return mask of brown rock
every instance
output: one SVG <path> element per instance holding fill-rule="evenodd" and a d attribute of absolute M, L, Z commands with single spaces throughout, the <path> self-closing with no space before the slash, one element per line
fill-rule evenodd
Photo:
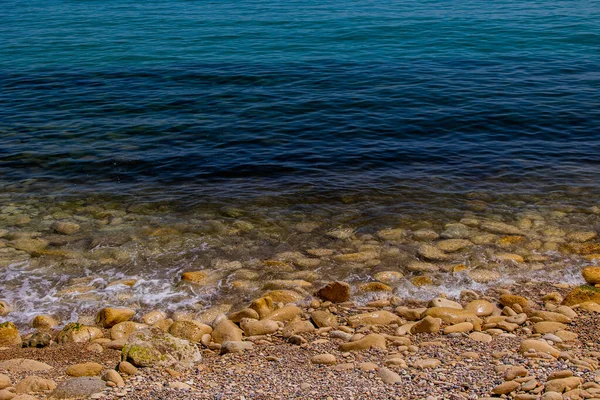
<path fill-rule="evenodd" d="M 187 271 L 189 272 L 184 272 L 181 277 L 182 280 L 185 281 L 195 284 L 201 285 L 206 283 L 207 277 L 207 276 L 206 272 L 202 271 Z"/>
<path fill-rule="evenodd" d="M 590 301 L 600 303 L 600 289 L 593 286 L 586 285 L 582 285 L 571 290 L 567 295 L 563 301 L 563 305 L 570 306 Z"/>
<path fill-rule="evenodd" d="M 212 340 L 216 343 L 222 344 L 227 341 L 241 341 L 243 336 L 242 331 L 235 323 L 228 319 L 222 319 L 215 327 L 212 333 Z"/>
<path fill-rule="evenodd" d="M 556 357 L 561 353 L 556 349 L 550 345 L 548 343 L 533 339 L 524 339 L 520 345 L 519 352 L 523 354 L 535 352 L 536 353 L 546 353 Z"/>
<path fill-rule="evenodd" d="M 506 395 L 512 392 L 517 390 L 520 386 L 521 385 L 517 382 L 513 381 L 507 381 L 493 388 L 492 391 L 493 394 L 502 395 Z"/>
<path fill-rule="evenodd" d="M 174 322 L 169 329 L 169 333 L 174 336 L 183 339 L 187 340 L 194 343 L 199 343 L 203 335 L 212 333 L 212 328 L 208 325 L 195 321 L 187 320 L 183 320 Z"/>
<path fill-rule="evenodd" d="M 478 316 L 488 316 L 492 314 L 495 308 L 493 304 L 488 301 L 484 300 L 474 300 L 465 305 L 464 309 L 473 313 Z"/>
<path fill-rule="evenodd" d="M 347 319 L 351 327 L 355 327 L 363 325 L 388 325 L 394 323 L 400 323 L 401 319 L 396 315 L 388 311 L 382 310 L 378 311 L 356 315 L 355 315 Z"/>
<path fill-rule="evenodd" d="M 31 324 L 33 328 L 47 330 L 52 329 L 58 326 L 58 322 L 53 318 L 51 316 L 45 315 L 38 315 L 32 320 Z"/>
<path fill-rule="evenodd" d="M 502 295 L 501 295 L 499 300 L 500 304 L 501 304 L 505 306 L 511 307 L 515 304 L 517 304 L 523 308 L 528 307 L 529 303 L 527 299 L 521 296 L 509 294 L 504 294 Z"/>
<path fill-rule="evenodd" d="M 303 299 L 304 296 L 293 290 L 279 289 L 281 290 L 273 290 L 268 292 L 264 294 L 264 297 L 270 297 L 274 303 L 283 303 L 285 304 L 294 303 Z"/>
<path fill-rule="evenodd" d="M 508 381 L 513 380 L 519 377 L 524 377 L 528 375 L 528 373 L 527 369 L 522 366 L 511 366 L 505 371 L 504 375 L 504 379 Z"/>
<path fill-rule="evenodd" d="M 469 336 L 470 339 L 477 342 L 488 343 L 492 341 L 492 337 L 488 334 L 481 332 L 472 332 Z"/>
<path fill-rule="evenodd" d="M 590 266 L 591 267 L 586 267 L 581 270 L 583 277 L 588 284 L 592 285 L 599 284 L 600 282 L 600 267 Z"/>
<path fill-rule="evenodd" d="M 335 315 L 330 312 L 326 310 L 318 310 L 311 313 L 311 318 L 314 323 L 318 328 L 325 327 L 330 327 L 337 328 L 339 324 Z"/>
<path fill-rule="evenodd" d="M 103 337 L 103 333 L 99 328 L 95 327 L 86 326 L 78 323 L 69 323 L 60 332 L 57 337 L 57 342 L 61 344 L 68 343 L 83 343 L 87 342 Z"/>
<path fill-rule="evenodd" d="M 125 308 L 102 308 L 98 313 L 96 317 L 96 323 L 104 328 L 110 328 L 117 324 L 122 322 L 129 321 L 135 315 L 135 311 L 131 309 Z"/>
<path fill-rule="evenodd" d="M 16 326 L 11 322 L 7 322 L 0 324 L 0 347 L 9 346 L 19 346 L 22 344 L 22 340 L 18 330 Z"/>
<path fill-rule="evenodd" d="M 344 343 L 339 346 L 340 351 L 355 351 L 366 350 L 374 348 L 386 349 L 386 342 L 385 338 L 381 335 L 377 334 L 369 334 L 358 340 L 357 341 Z"/>
<path fill-rule="evenodd" d="M 109 370 L 103 375 L 102 379 L 107 382 L 111 382 L 115 384 L 117 387 L 121 387 L 125 386 L 125 382 L 121 376 L 117 371 L 113 370 Z"/>
<path fill-rule="evenodd" d="M 250 304 L 249 308 L 255 310 L 258 314 L 261 319 L 265 317 L 269 314 L 274 310 L 274 305 L 273 301 L 271 297 L 261 297 L 263 298 L 256 299 Z"/>
<path fill-rule="evenodd" d="M 579 377 L 575 377 L 571 377 L 555 379 L 546 382 L 545 387 L 545 392 L 556 392 L 560 393 L 577 388 L 583 383 L 583 379 Z"/>
<path fill-rule="evenodd" d="M 239 323 L 246 336 L 250 336 L 263 335 L 271 334 L 277 332 L 279 328 L 279 324 L 275 321 L 267 319 L 261 320 L 244 319 Z"/>
<path fill-rule="evenodd" d="M 384 383 L 389 384 L 395 384 L 401 382 L 402 380 L 401 376 L 389 369 L 384 367 L 381 367 L 377 372 L 378 376 L 381 378 Z"/>
<path fill-rule="evenodd" d="M 275 310 L 266 316 L 265 319 L 284 322 L 292 321 L 298 317 L 302 314 L 302 310 L 298 307 L 293 305 L 288 305 L 276 310 Z"/>
<path fill-rule="evenodd" d="M 111 339 L 115 340 L 126 339 L 132 334 L 137 331 L 147 328 L 147 326 L 143 324 L 138 323 L 131 321 L 124 321 L 126 322 L 121 322 L 113 326 L 110 330 Z"/>
<path fill-rule="evenodd" d="M 80 225 L 77 224 L 77 223 L 61 221 L 56 221 L 51 225 L 51 229 L 60 234 L 69 235 L 76 233 L 80 230 Z"/>
<path fill-rule="evenodd" d="M 149 325 L 153 325 L 157 323 L 166 319 L 166 314 L 162 311 L 158 310 L 154 310 L 149 312 L 142 316 L 142 322 L 145 324 Z"/>
<path fill-rule="evenodd" d="M 411 327 L 410 331 L 412 334 L 425 333 L 439 333 L 441 326 L 441 320 L 437 318 L 429 317 L 431 316 L 427 316 L 421 320 L 417 322 Z"/>
<path fill-rule="evenodd" d="M 118 369 L 120 373 L 127 375 L 136 375 L 138 372 L 138 368 L 136 367 L 132 364 L 126 361 L 121 361 L 118 366 Z"/>
<path fill-rule="evenodd" d="M 42 378 L 37 376 L 29 376 L 19 382 L 16 386 L 16 393 L 34 393 L 47 391 L 52 390 L 56 388 L 56 384 L 53 380 L 47 379 Z"/>
<path fill-rule="evenodd" d="M 469 332 L 473 330 L 473 324 L 469 322 L 464 322 L 456 324 L 445 327 L 443 331 L 445 333 L 444 334 Z"/>
<path fill-rule="evenodd" d="M 4 374 L 0 374 L 0 390 L 12 386 L 11 380 L 9 376 Z"/>
<path fill-rule="evenodd" d="M 258 320 L 260 318 L 258 312 L 255 310 L 250 308 L 246 308 L 239 311 L 229 314 L 228 317 L 231 321 L 235 323 L 239 323 L 243 318 L 257 319 Z"/>
<path fill-rule="evenodd" d="M 19 358 L 15 359 L 11 359 L 4 361 L 0 362 L 0 369 L 2 369 L 12 373 L 27 372 L 34 372 L 51 370 L 53 367 L 45 363 L 34 360 L 28 359 Z"/>
<path fill-rule="evenodd" d="M 335 281 L 328 284 L 324 287 L 317 291 L 316 296 L 324 300 L 329 301 L 336 303 L 345 302 L 350 299 L 350 285 L 344 282 Z"/>
<path fill-rule="evenodd" d="M 309 321 L 304 320 L 302 321 L 297 321 L 289 323 L 283 330 L 282 335 L 286 338 L 302 333 L 306 333 L 313 332 L 315 329 L 314 325 Z"/>
<path fill-rule="evenodd" d="M 534 333 L 543 334 L 549 333 L 553 333 L 557 331 L 566 329 L 567 325 L 557 322 L 545 321 L 544 321 L 536 323 L 533 327 L 533 329 Z"/>
<path fill-rule="evenodd" d="M 94 362 L 90 362 L 86 363 L 78 364 L 70 366 L 66 369 L 66 374 L 73 377 L 90 376 L 95 376 L 100 375 L 101 371 L 102 371 L 103 367 L 102 365 Z"/>
<path fill-rule="evenodd" d="M 326 354 L 322 354 L 316 355 L 310 358 L 311 363 L 321 365 L 332 365 L 336 363 L 336 357 L 331 354 L 325 353 Z"/>
<path fill-rule="evenodd" d="M 427 309 L 423 314 L 423 318 L 425 316 L 430 316 L 436 318 L 440 318 L 444 323 L 449 324 L 455 324 L 463 322 L 470 322 L 474 324 L 474 329 L 478 330 L 481 329 L 481 319 L 473 313 L 469 311 L 445 307 L 435 307 Z"/>

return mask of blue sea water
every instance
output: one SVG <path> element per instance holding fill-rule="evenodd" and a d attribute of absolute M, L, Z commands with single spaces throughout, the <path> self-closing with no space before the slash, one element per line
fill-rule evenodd
<path fill-rule="evenodd" d="M 591 0 L 483 1 L 473 0 L 421 1 L 259 0 L 213 1 L 167 0 L 135 2 L 97 0 L 2 0 L 0 18 L 0 183 L 7 189 L 28 181 L 30 191 L 55 195 L 116 194 L 185 202 L 215 196 L 237 198 L 288 195 L 299 199 L 321 193 L 395 194 L 409 190 L 459 194 L 480 191 L 495 193 L 567 193 L 574 188 L 597 194 L 600 182 L 600 3 Z"/>

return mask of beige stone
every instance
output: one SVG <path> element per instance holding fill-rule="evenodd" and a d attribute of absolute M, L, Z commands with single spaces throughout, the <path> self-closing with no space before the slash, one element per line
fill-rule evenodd
<path fill-rule="evenodd" d="M 48 391 L 52 390 L 56 388 L 56 384 L 53 380 L 47 379 L 42 378 L 37 376 L 30 376 L 25 378 L 18 383 L 15 388 L 15 392 L 19 394 L 28 393 L 35 393 Z"/>
<path fill-rule="evenodd" d="M 519 352 L 523 354 L 535 352 L 533 353 L 544 353 L 549 354 L 557 358 L 560 352 L 555 348 L 545 342 L 533 339 L 526 339 L 521 342 L 519 349 Z"/>
<path fill-rule="evenodd" d="M 356 315 L 355 315 L 347 319 L 351 327 L 355 327 L 363 325 L 388 325 L 394 323 L 400 323 L 401 319 L 396 315 L 388 311 L 382 310 L 378 311 Z"/>
<path fill-rule="evenodd" d="M 165 312 L 159 310 L 155 310 L 147 313 L 143 315 L 141 319 L 143 323 L 149 325 L 153 325 L 159 322 L 160 321 L 165 320 L 167 316 Z"/>
<path fill-rule="evenodd" d="M 69 366 L 66 370 L 66 374 L 73 377 L 91 376 L 95 376 L 100 375 L 101 371 L 102 371 L 103 367 L 102 365 L 94 362 L 85 363 L 77 364 Z"/>
<path fill-rule="evenodd" d="M 366 350 L 374 348 L 386 349 L 386 341 L 385 337 L 379 334 L 369 334 L 358 340 L 353 342 L 342 343 L 339 347 L 340 351 L 355 351 Z"/>
<path fill-rule="evenodd" d="M 470 339 L 477 342 L 488 343 L 492 341 L 492 337 L 488 334 L 480 332 L 472 332 L 469 336 Z"/>
<path fill-rule="evenodd" d="M 301 321 L 295 321 L 290 323 L 284 328 L 282 333 L 283 337 L 289 338 L 289 337 L 303 333 L 309 333 L 315 331 L 315 326 L 309 321 L 303 320 Z"/>
<path fill-rule="evenodd" d="M 4 374 L 0 374 L 0 390 L 12 386 L 11 380 L 9 376 Z"/>
<path fill-rule="evenodd" d="M 132 364 L 127 361 L 121 361 L 118 366 L 118 371 L 123 374 L 128 375 L 136 375 L 138 372 L 138 368 L 136 367 Z"/>
<path fill-rule="evenodd" d="M 311 313 L 311 318 L 315 325 L 319 328 L 326 327 L 330 327 L 337 328 L 339 324 L 335 315 L 330 312 L 326 310 L 317 310 Z"/>
<path fill-rule="evenodd" d="M 336 363 L 336 358 L 335 356 L 331 354 L 325 353 L 326 354 L 321 354 L 313 356 L 310 360 L 312 364 L 325 365 L 332 365 Z"/>
<path fill-rule="evenodd" d="M 502 395 L 506 395 L 517 390 L 520 386 L 521 385 L 517 382 L 513 381 L 507 381 L 493 388 L 492 391 L 493 394 Z"/>
<path fill-rule="evenodd" d="M 320 298 L 324 300 L 329 301 L 336 303 L 348 301 L 350 297 L 350 285 L 344 282 L 335 281 L 328 284 L 324 287 L 317 291 L 316 295 Z"/>
<path fill-rule="evenodd" d="M 590 266 L 591 267 L 587 267 L 583 268 L 581 272 L 583 277 L 586 282 L 587 283 L 591 285 L 595 285 L 600 283 L 600 267 Z"/>
<path fill-rule="evenodd" d="M 246 308 L 230 314 L 229 313 L 228 317 L 231 321 L 235 323 L 239 323 L 243 318 L 257 319 L 257 321 L 260 317 L 257 311 L 253 309 L 249 308 Z"/>
<path fill-rule="evenodd" d="M 462 305 L 454 301 L 449 300 L 441 297 L 437 297 L 433 299 L 428 303 L 428 307 L 445 307 L 459 309 L 463 309 Z"/>
<path fill-rule="evenodd" d="M 0 324 L 0 347 L 9 346 L 19 346 L 22 344 L 22 340 L 18 330 L 16 326 L 11 322 L 7 322 Z"/>
<path fill-rule="evenodd" d="M 439 318 L 435 318 L 427 316 L 421 320 L 417 322 L 411 327 L 410 331 L 412 334 L 425 333 L 439 333 L 441 326 L 441 321 Z"/>
<path fill-rule="evenodd" d="M 395 384 L 401 382 L 402 380 L 401 376 L 389 369 L 388 368 L 382 367 L 377 372 L 377 374 L 384 383 L 389 384 Z"/>
<path fill-rule="evenodd" d="M 273 290 L 265 293 L 263 297 L 270 297 L 273 302 L 286 304 L 298 302 L 304 298 L 304 296 L 297 292 L 293 290 L 279 289 L 281 290 Z"/>
<path fill-rule="evenodd" d="M 212 340 L 216 343 L 222 344 L 228 341 L 242 341 L 242 331 L 235 323 L 228 319 L 222 319 L 214 328 L 212 332 Z"/>
<path fill-rule="evenodd" d="M 474 244 L 470 241 L 465 239 L 448 239 L 446 240 L 441 240 L 436 244 L 439 249 L 445 252 L 455 252 L 461 250 Z"/>
<path fill-rule="evenodd" d="M 83 343 L 87 342 L 103 337 L 103 332 L 99 328 L 95 327 L 86 326 L 78 323 L 69 323 L 64 327 L 58 335 L 57 338 L 58 343 L 64 344 L 65 343 Z"/>
<path fill-rule="evenodd" d="M 478 316 L 482 317 L 490 316 L 494 312 L 495 306 L 488 301 L 479 299 L 478 300 L 474 300 L 468 303 L 464 308 L 464 309 L 473 313 Z"/>
<path fill-rule="evenodd" d="M 133 333 L 140 330 L 147 328 L 147 325 L 134 322 L 130 321 L 124 321 L 126 322 L 121 322 L 113 326 L 110 330 L 110 335 L 112 340 L 126 339 Z"/>
<path fill-rule="evenodd" d="M 53 367 L 45 363 L 34 360 L 21 358 L 17 358 L 0 362 L 0 368 L 7 371 L 11 373 L 30 372 L 47 371 L 52 369 Z"/>
<path fill-rule="evenodd" d="M 363 263 L 370 260 L 377 258 L 379 255 L 379 253 L 374 251 L 362 251 L 364 252 L 351 253 L 336 255 L 331 257 L 334 261 L 341 262 L 350 262 Z"/>
<path fill-rule="evenodd" d="M 504 294 L 500 296 L 499 302 L 504 306 L 512 307 L 515 304 L 517 304 L 523 308 L 528 307 L 529 303 L 527 299 L 521 296 L 509 294 Z"/>
<path fill-rule="evenodd" d="M 533 329 L 534 333 L 543 334 L 549 333 L 553 333 L 557 331 L 566 329 L 567 325 L 557 322 L 546 321 L 542 321 L 535 324 L 534 323 Z"/>
<path fill-rule="evenodd" d="M 254 310 L 258 313 L 260 320 L 268 315 L 274 310 L 274 305 L 272 297 L 263 297 L 258 299 L 253 300 L 249 307 L 249 308 Z"/>
<path fill-rule="evenodd" d="M 528 372 L 526 368 L 522 366 L 510 366 L 504 373 L 504 379 L 508 381 L 513 380 L 520 377 L 524 377 L 528 375 Z"/>
<path fill-rule="evenodd" d="M 210 326 L 196 321 L 188 320 L 182 321 L 176 321 L 169 329 L 169 333 L 174 336 L 183 339 L 187 340 L 194 343 L 199 343 L 201 339 L 204 334 L 211 334 L 213 330 Z"/>
<path fill-rule="evenodd" d="M 274 333 L 278 331 L 279 325 L 276 321 L 267 319 L 263 320 L 241 319 L 240 326 L 244 332 L 245 335 L 248 336 L 265 335 Z"/>
<path fill-rule="evenodd" d="M 435 307 L 427 309 L 423 314 L 423 318 L 425 316 L 430 316 L 436 318 L 440 318 L 444 323 L 449 324 L 454 324 L 462 322 L 470 322 L 474 324 L 474 329 L 478 330 L 481 329 L 481 319 L 473 313 L 469 311 L 445 307 Z"/>
<path fill-rule="evenodd" d="M 441 361 L 435 358 L 427 358 L 425 359 L 420 359 L 416 360 L 412 363 L 413 367 L 421 369 L 429 369 L 436 368 L 441 365 Z"/>
<path fill-rule="evenodd" d="M 53 329 L 58 326 L 58 322 L 52 317 L 47 315 L 38 315 L 32 320 L 31 324 L 33 328 L 37 329 L 46 330 Z"/>
<path fill-rule="evenodd" d="M 125 308 L 102 308 L 98 313 L 96 317 L 96 323 L 104 328 L 110 328 L 117 324 L 122 322 L 129 321 L 135 315 L 135 311 L 131 309 Z"/>
<path fill-rule="evenodd" d="M 287 322 L 291 321 L 297 318 L 302 314 L 302 310 L 298 307 L 293 305 L 289 305 L 273 311 L 264 318 L 276 321 Z"/>
<path fill-rule="evenodd" d="M 546 382 L 545 387 L 545 392 L 555 392 L 560 393 L 577 388 L 583 383 L 583 379 L 579 377 L 575 377 L 571 377 L 555 379 Z"/>
<path fill-rule="evenodd" d="M 115 384 L 118 387 L 124 387 L 125 383 L 123 379 L 119 373 L 117 371 L 113 370 L 108 370 L 102 377 L 103 380 L 107 382 L 111 382 Z"/>
<path fill-rule="evenodd" d="M 567 324 L 572 322 L 572 318 L 569 317 L 562 313 L 557 312 L 545 311 L 536 311 L 530 315 L 532 317 L 536 317 L 540 318 L 545 321 L 558 322 Z"/>
<path fill-rule="evenodd" d="M 436 247 L 428 244 L 422 244 L 417 250 L 417 254 L 424 259 L 434 261 L 441 261 L 445 260 L 450 257 L 442 251 Z"/>
<path fill-rule="evenodd" d="M 470 322 L 464 322 L 456 324 L 445 327 L 443 331 L 445 333 L 443 334 L 460 333 L 469 332 L 473 330 L 473 324 Z"/>

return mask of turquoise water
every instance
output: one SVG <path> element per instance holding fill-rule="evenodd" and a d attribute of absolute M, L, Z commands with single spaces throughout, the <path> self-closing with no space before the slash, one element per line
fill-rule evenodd
<path fill-rule="evenodd" d="M 4 1 L 0 27 L 0 170 L 3 183 L 13 184 L 34 178 L 50 186 L 51 194 L 94 193 L 152 194 L 168 185 L 171 201 L 224 192 L 230 196 L 349 190 L 361 192 L 386 191 L 405 185 L 426 190 L 437 188 L 463 194 L 470 190 L 553 190 L 556 185 L 595 186 L 598 181 L 600 108 L 600 53 L 600 6 L 594 1 L 533 1 L 523 2 L 433 1 L 415 2 L 359 1 L 294 2 L 264 1 L 159 1 L 150 3 L 49 1 L 36 0 L 28 2 Z"/>

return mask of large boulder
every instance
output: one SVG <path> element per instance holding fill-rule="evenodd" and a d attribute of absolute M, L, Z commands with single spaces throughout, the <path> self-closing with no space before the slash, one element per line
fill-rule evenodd
<path fill-rule="evenodd" d="M 188 369 L 201 360 L 201 355 L 197 347 L 193 344 L 186 340 L 175 337 L 157 328 L 150 328 L 135 332 L 129 336 L 127 343 L 122 350 L 122 359 L 129 362 L 138 367 L 151 367 L 155 366 L 166 367 L 171 367 L 177 369 Z"/>

